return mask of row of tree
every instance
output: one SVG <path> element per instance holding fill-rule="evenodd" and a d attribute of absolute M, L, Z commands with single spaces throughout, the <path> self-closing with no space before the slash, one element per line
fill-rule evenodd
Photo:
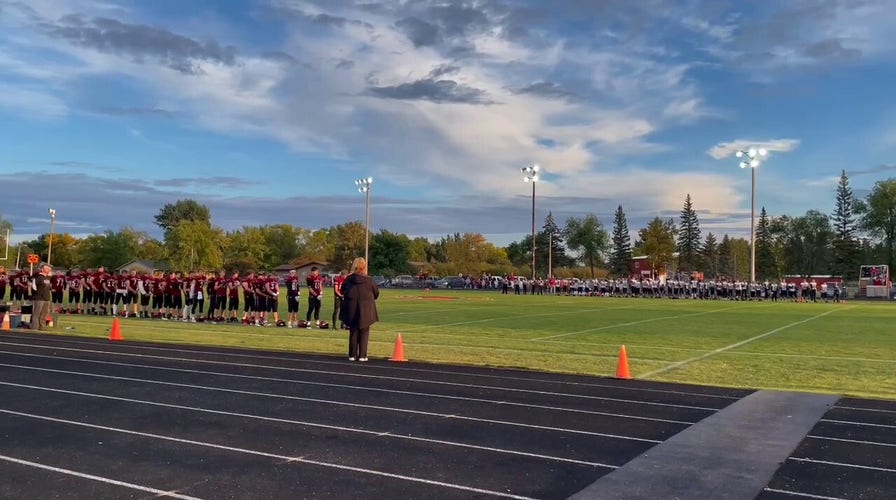
<path fill-rule="evenodd" d="M 817 210 L 809 210 L 804 215 L 795 217 L 784 215 L 771 218 L 762 206 L 755 232 L 756 276 L 759 280 L 779 279 L 785 275 L 808 275 L 831 274 L 850 280 L 856 279 L 859 265 L 870 263 L 885 263 L 894 268 L 896 256 L 896 179 L 878 181 L 865 200 L 855 198 L 844 170 L 839 180 L 833 212 L 830 216 Z M 656 218 L 638 232 L 639 238 L 632 246 L 622 206 L 617 209 L 607 267 L 613 274 L 628 274 L 633 253 L 646 257 L 651 268 L 660 272 L 670 269 L 685 273 L 703 272 L 706 277 L 724 276 L 739 279 L 750 276 L 750 242 L 741 238 L 722 237 L 721 241 L 711 232 L 702 239 L 697 213 L 690 198 L 687 194 L 678 222 Z"/>
<path fill-rule="evenodd" d="M 315 230 L 285 224 L 244 227 L 228 232 L 212 224 L 209 208 L 190 198 L 163 206 L 154 219 L 163 232 L 161 241 L 128 227 L 79 239 L 69 234 L 52 235 L 52 264 L 62 267 L 117 267 L 136 259 L 165 262 L 170 268 L 182 270 L 205 269 L 255 270 L 271 269 L 282 264 L 316 260 L 330 263 L 334 268 L 346 268 L 354 257 L 364 254 L 365 228 L 360 220 Z M 748 278 L 750 270 L 750 242 L 742 238 L 701 234 L 698 214 L 688 193 L 678 220 L 655 218 L 638 231 L 633 243 L 622 205 L 615 212 L 612 231 L 608 233 L 596 215 L 568 218 L 561 229 L 550 212 L 535 237 L 537 276 L 548 276 L 549 269 L 557 276 L 595 277 L 600 275 L 625 276 L 631 272 L 632 255 L 645 256 L 650 267 L 658 271 L 701 272 L 708 277 Z M 845 171 L 841 174 L 832 216 L 813 209 L 800 216 L 769 216 L 763 206 L 756 229 L 756 273 L 758 279 L 777 279 L 786 274 L 806 275 L 830 273 L 854 280 L 860 263 L 896 263 L 896 179 L 878 181 L 865 200 L 854 199 Z M 532 275 L 532 235 L 498 248 L 479 233 L 454 233 L 435 241 L 382 230 L 370 236 L 370 269 L 373 274 L 391 275 L 424 271 L 440 275 L 469 274 Z M 46 260 L 51 236 L 46 234 L 13 250 L 5 263 L 8 268 L 17 254 L 39 253 Z M 0 240 L 11 225 L 0 217 Z"/>

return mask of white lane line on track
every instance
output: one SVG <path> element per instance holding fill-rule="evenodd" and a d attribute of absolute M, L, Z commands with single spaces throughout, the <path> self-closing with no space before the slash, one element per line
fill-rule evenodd
<path fill-rule="evenodd" d="M 860 426 L 864 426 L 893 429 L 896 429 L 896 425 L 892 425 L 871 423 L 854 421 L 847 421 L 831 419 L 823 418 L 818 421 L 821 422 L 825 422 L 841 424 Z"/>
<path fill-rule="evenodd" d="M 891 473 L 896 473 L 896 469 L 877 467 L 829 461 L 795 457 L 790 457 L 786 460 L 790 460 L 799 462 L 829 465 L 847 468 L 851 468 Z"/>
<path fill-rule="evenodd" d="M 814 435 L 808 435 L 807 438 L 817 439 L 822 440 L 827 440 L 841 442 L 879 446 L 890 447 L 896 447 L 896 444 L 892 443 L 886 443 L 863 440 L 857 440 Z"/>
<path fill-rule="evenodd" d="M 318 382 L 271 377 L 258 376 L 209 371 L 116 362 L 43 355 L 28 353 L 15 353 L 5 352 L 5 354 L 12 354 L 21 356 L 60 360 L 134 368 L 142 368 L 154 370 L 194 374 L 209 375 L 250 380 L 257 380 L 326 387 L 362 391 L 379 392 L 391 394 L 398 394 L 470 402 L 493 404 L 501 406 L 512 406 L 582 414 L 604 416 L 686 425 L 691 425 L 696 422 L 657 418 L 615 413 L 514 402 L 502 400 L 495 400 L 401 390 L 364 387 L 354 385 Z"/>
<path fill-rule="evenodd" d="M 811 494 L 771 488 L 767 487 L 763 490 L 774 493 L 783 494 L 805 498 L 809 498 L 819 500 L 847 500 L 839 497 L 834 497 Z"/>
<path fill-rule="evenodd" d="M 841 409 L 861 411 L 875 412 L 886 413 L 896 413 L 896 410 L 878 409 L 872 408 L 868 408 L 845 406 L 836 405 L 832 408 Z"/>
<path fill-rule="evenodd" d="M 604 326 L 573 332 L 549 336 L 530 339 L 525 339 L 529 341 L 548 341 L 554 339 L 580 334 L 594 332 L 626 326 L 631 326 L 639 324 L 657 321 L 699 316 L 739 308 L 739 306 L 729 307 L 696 313 L 692 313 L 680 315 L 652 318 L 636 321 Z"/>
<path fill-rule="evenodd" d="M 534 378 L 520 378 L 508 376 L 501 376 L 478 373 L 474 374 L 449 370 L 427 369 L 391 365 L 387 366 L 374 365 L 367 365 L 367 369 L 376 369 L 414 373 L 462 376 L 486 379 L 533 382 L 592 388 L 607 388 L 638 392 L 649 392 L 734 400 L 739 400 L 742 396 L 732 396 L 683 391 L 632 387 L 616 385 L 595 383 L 586 383 Z M 316 360 L 312 359 L 298 359 L 294 357 L 274 356 L 265 356 L 257 354 L 251 354 L 177 348 L 164 344 L 157 346 L 144 346 L 128 344 L 119 344 L 115 347 L 124 347 L 132 349 L 183 353 L 266 360 L 284 361 L 314 364 L 345 366 L 344 362 Z M 11 345 L 47 349 L 51 347 L 34 344 L 19 344 L 2 341 L 11 338 L 32 341 L 36 338 L 29 336 L 5 336 L 0 338 L 0 346 Z M 75 340 L 64 338 L 40 338 L 41 341 L 82 345 L 97 346 L 97 342 L 87 342 Z M 96 352 L 117 353 L 121 351 L 88 351 L 84 352 Z M 59 348 L 70 350 L 79 351 L 73 348 Z"/>
<path fill-rule="evenodd" d="M 128 377 L 87 373 L 74 371 L 24 366 L 0 363 L 4 367 L 88 377 L 135 382 L 210 391 L 214 391 L 253 396 L 293 400 L 379 410 L 413 414 L 437 418 L 452 419 L 507 426 L 602 437 L 658 444 L 663 441 L 658 440 L 579 430 L 506 421 L 445 414 L 364 404 L 332 401 L 324 399 L 266 393 L 191 384 L 160 381 Z M 553 457 L 557 460 L 565 459 Z M 104 396 L 93 394 L 98 397 Z M 300 422 L 310 424 L 310 422 Z"/>
<path fill-rule="evenodd" d="M 144 486 L 117 480 L 57 467 L 38 463 L 4 455 L 0 455 L 0 460 L 58 473 L 91 480 L 112 485 L 125 487 L 131 489 L 145 492 L 164 497 L 176 498 L 186 500 L 202 500 L 197 497 L 189 496 L 177 493 L 173 491 L 167 491 Z M 5 410 L 0 409 L 0 412 L 5 412 Z"/>
<path fill-rule="evenodd" d="M 515 495 L 504 492 L 493 491 L 456 484 L 396 474 L 369 469 L 307 459 L 302 457 L 292 457 L 229 446 L 180 438 L 176 437 L 110 427 L 87 423 L 0 409 L 0 413 L 5 413 L 18 416 L 54 422 L 143 437 L 228 451 L 305 464 L 402 480 L 481 494 L 490 495 L 521 500 L 535 500 L 524 496 Z"/>
<path fill-rule="evenodd" d="M 601 467 L 616 467 L 610 465 L 594 462 L 581 461 L 567 458 L 536 454 L 457 442 L 411 436 L 386 432 L 336 426 L 296 420 L 233 412 L 142 400 L 90 393 L 7 382 L 0 381 L 1 385 L 103 399 L 161 407 L 258 420 L 325 429 L 374 436 L 387 436 L 391 438 L 472 449 L 556 461 Z"/>
<path fill-rule="evenodd" d="M 850 309 L 850 307 L 842 309 L 832 309 L 814 316 L 782 326 L 761 334 L 730 345 L 719 348 L 701 355 L 670 364 L 665 367 L 639 375 L 638 378 L 647 378 L 673 370 L 677 369 L 692 363 L 703 360 L 721 353 L 761 339 L 792 327 L 809 322 L 835 312 Z"/>
<path fill-rule="evenodd" d="M 355 377 L 369 379 L 377 379 L 469 388 L 504 391 L 518 393 L 566 397 L 578 399 L 610 401 L 655 406 L 660 406 L 707 411 L 718 411 L 718 408 L 694 406 L 616 398 L 565 393 L 550 391 L 542 391 L 475 384 L 466 384 L 451 382 L 364 374 L 355 372 L 351 373 L 265 365 L 259 365 L 248 363 L 239 363 L 152 355 L 59 347 L 39 346 L 31 344 L 14 344 L 35 348 L 72 351 L 129 357 L 134 357 L 172 361 L 240 367 L 259 368 L 291 372 L 321 374 Z"/>

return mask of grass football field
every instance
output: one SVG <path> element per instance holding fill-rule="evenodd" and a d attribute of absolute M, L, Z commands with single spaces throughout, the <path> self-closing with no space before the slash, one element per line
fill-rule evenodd
<path fill-rule="evenodd" d="M 513 296 L 496 292 L 399 290 L 385 289 L 378 302 L 381 321 L 372 328 L 370 354 L 374 358 L 389 358 L 398 334 L 402 336 L 405 356 L 412 361 L 465 364 L 608 376 L 615 374 L 620 347 L 625 344 L 633 378 L 722 386 L 826 392 L 896 400 L 896 304 L 855 302 L 845 304 L 748 302 L 579 297 L 575 296 Z M 135 319 L 121 319 L 121 330 L 126 340 L 226 346 L 343 355 L 347 352 L 347 332 L 339 330 L 312 330 Z M 111 317 L 61 315 L 53 332 L 64 335 L 108 336 Z M 325 298 L 321 319 L 331 320 L 332 296 Z M 303 297 L 301 318 L 306 305 Z M 285 298 L 279 310 L 285 311 Z"/>

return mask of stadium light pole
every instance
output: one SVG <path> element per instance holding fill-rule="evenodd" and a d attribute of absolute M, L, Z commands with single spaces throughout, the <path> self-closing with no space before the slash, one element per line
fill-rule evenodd
<path fill-rule="evenodd" d="M 751 252 L 750 279 L 751 283 L 755 282 L 755 266 L 756 252 L 755 229 L 756 184 L 756 169 L 760 166 L 761 162 L 760 158 L 767 157 L 767 150 L 763 148 L 749 148 L 747 151 L 741 150 L 736 151 L 735 156 L 742 159 L 740 163 L 740 168 L 750 168 L 751 172 L 751 235 L 750 242 Z"/>
<path fill-rule="evenodd" d="M 538 180 L 538 172 L 540 168 L 537 164 L 530 166 L 521 168 L 521 171 L 524 175 L 523 181 L 528 183 L 531 182 L 532 186 L 532 276 L 533 282 L 536 278 L 536 250 L 535 227 L 535 197 L 536 195 L 535 184 Z"/>
<path fill-rule="evenodd" d="M 56 215 L 56 210 L 50 207 L 48 210 L 50 217 L 50 233 L 48 245 L 48 252 L 47 265 L 51 265 L 52 247 L 54 236 L 54 227 Z"/>
<path fill-rule="evenodd" d="M 369 245 L 370 223 L 370 191 L 373 180 L 371 176 L 354 181 L 358 187 L 358 191 L 366 194 L 365 213 L 366 211 L 365 234 L 365 261 L 369 264 Z"/>

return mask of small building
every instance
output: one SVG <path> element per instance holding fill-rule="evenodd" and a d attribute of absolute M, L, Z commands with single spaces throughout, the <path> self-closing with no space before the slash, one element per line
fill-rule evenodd
<path fill-rule="evenodd" d="M 171 269 L 167 263 L 147 260 L 134 260 L 122 266 L 117 269 L 118 272 L 125 271 L 130 272 L 134 270 L 142 274 L 156 274 L 170 271 Z"/>
<path fill-rule="evenodd" d="M 656 270 L 651 267 L 648 260 L 648 256 L 633 256 L 630 264 L 631 274 L 636 277 L 643 278 L 650 278 L 662 280 L 666 279 L 668 266 L 663 266 L 662 270 Z"/>

